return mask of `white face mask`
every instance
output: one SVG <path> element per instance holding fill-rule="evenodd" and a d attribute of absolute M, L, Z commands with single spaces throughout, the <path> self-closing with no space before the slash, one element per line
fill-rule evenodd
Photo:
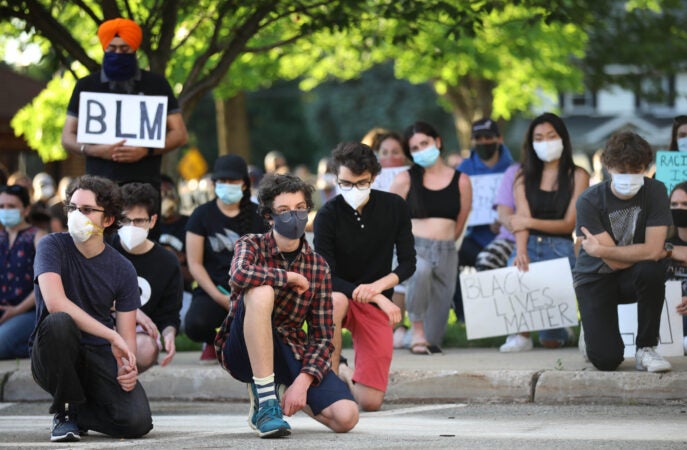
<path fill-rule="evenodd" d="M 74 240 L 80 243 L 86 242 L 92 235 L 102 235 L 104 230 L 99 226 L 95 224 L 86 216 L 78 210 L 68 213 L 68 231 Z"/>
<path fill-rule="evenodd" d="M 557 160 L 561 157 L 563 149 L 563 144 L 561 139 L 556 139 L 556 140 L 533 142 L 533 147 L 539 159 L 545 162 L 549 162 Z"/>
<path fill-rule="evenodd" d="M 612 180 L 613 186 L 616 192 L 621 195 L 631 197 L 637 194 L 637 193 L 644 184 L 644 174 L 612 174 Z"/>
<path fill-rule="evenodd" d="M 148 229 L 135 226 L 136 225 L 127 225 L 121 227 L 118 231 L 119 238 L 121 243 L 126 250 L 130 251 L 145 242 L 148 236 Z"/>
<path fill-rule="evenodd" d="M 687 137 L 685 137 L 677 139 L 677 143 L 678 149 L 680 152 L 687 152 Z"/>
<path fill-rule="evenodd" d="M 361 189 L 356 188 L 358 187 L 354 187 L 347 191 L 341 191 L 341 194 L 345 201 L 354 209 L 356 209 L 368 199 L 370 194 L 371 188 Z"/>

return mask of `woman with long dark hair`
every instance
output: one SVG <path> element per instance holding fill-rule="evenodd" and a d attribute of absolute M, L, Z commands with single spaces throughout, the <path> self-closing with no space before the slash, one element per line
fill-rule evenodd
<path fill-rule="evenodd" d="M 577 197 L 589 186 L 589 173 L 574 164 L 569 133 L 562 119 L 553 113 L 544 113 L 533 120 L 528 128 L 522 150 L 523 162 L 514 182 L 516 213 L 509 219 L 516 238 L 516 254 L 512 256 L 513 262 L 521 271 L 527 271 L 529 263 L 567 257 L 572 269 L 575 260 L 572 234 L 575 226 Z M 570 339 L 566 328 L 539 330 L 539 341 L 544 347 L 555 348 L 563 346 Z M 506 342 L 499 349 L 503 352 L 516 352 L 530 350 L 533 346 L 529 333 L 509 335 Z"/>
<path fill-rule="evenodd" d="M 251 183 L 246 163 L 239 155 L 227 155 L 218 157 L 213 168 L 212 180 L 215 186 L 216 198 L 197 207 L 189 218 L 186 230 L 186 248 L 188 267 L 198 286 L 194 289 L 191 304 L 185 318 L 185 332 L 191 340 L 204 343 L 205 347 L 201 356 L 201 361 L 217 362 L 213 344 L 217 328 L 222 324 L 229 307 L 229 273 L 234 250 L 234 243 L 243 235 L 249 233 L 262 233 L 268 230 L 264 221 L 257 213 L 257 205 L 251 201 Z"/>
<path fill-rule="evenodd" d="M 458 268 L 458 260 L 455 242 L 463 232 L 472 203 L 472 191 L 469 177 L 446 164 L 440 156 L 442 145 L 441 136 L 432 126 L 424 122 L 416 122 L 404 131 L 404 153 L 414 163 L 409 170 L 397 174 L 389 190 L 406 199 L 411 209 L 412 229 L 417 254 L 416 271 L 408 281 L 406 296 L 406 306 L 412 326 L 410 349 L 412 353 L 423 354 L 439 352 L 446 327 L 456 285 L 455 281 Z"/>

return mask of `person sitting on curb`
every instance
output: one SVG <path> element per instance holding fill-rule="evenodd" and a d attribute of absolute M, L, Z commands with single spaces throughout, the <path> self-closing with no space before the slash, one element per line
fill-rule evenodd
<path fill-rule="evenodd" d="M 335 351 L 332 360 L 333 368 L 349 385 L 356 400 L 364 411 L 375 411 L 380 409 L 384 399 L 393 352 L 393 327 L 402 319 L 400 308 L 392 302 L 393 288 L 400 282 L 411 276 L 415 269 L 415 253 L 409 207 L 400 196 L 369 188 L 382 168 L 371 148 L 362 143 L 346 142 L 338 145 L 332 152 L 331 171 L 336 174 L 341 193 L 319 210 L 314 223 L 314 249 L 328 261 L 332 273 L 335 333 L 334 338 Z M 346 364 L 338 365 L 341 349 L 341 325 L 351 331 L 355 356 L 355 373 Z M 398 264 L 392 271 L 393 249 L 397 250 Z"/>
<path fill-rule="evenodd" d="M 83 430 L 92 430 L 118 438 L 136 438 L 147 434 L 153 427 L 149 404 L 144 389 L 137 380 L 136 354 L 136 310 L 141 306 L 135 269 L 131 263 L 104 241 L 103 233 L 116 230 L 121 213 L 120 189 L 114 182 L 101 177 L 85 175 L 75 180 L 69 187 L 66 201 L 69 233 L 51 233 L 39 242 L 34 263 L 36 306 L 36 325 L 29 341 L 32 374 L 34 380 L 53 397 L 50 412 L 55 414 L 51 431 L 51 441 L 79 441 Z M 111 310 L 114 305 L 117 325 L 115 330 Z"/>
<path fill-rule="evenodd" d="M 166 354 L 160 365 L 165 366 L 171 362 L 176 352 L 175 340 L 180 324 L 180 311 L 182 303 L 183 281 L 179 262 L 175 255 L 158 244 L 149 239 L 149 231 L 154 227 L 157 220 L 157 192 L 151 185 L 146 183 L 130 183 L 121 188 L 123 200 L 123 214 L 117 236 L 112 245 L 135 266 L 138 277 L 138 284 L 141 297 L 141 308 L 137 309 L 136 360 L 139 373 L 142 373 L 157 363 L 159 353 L 162 348 L 160 341 L 161 334 Z"/>
<path fill-rule="evenodd" d="M 581 316 L 587 358 L 597 369 L 607 371 L 615 370 L 622 362 L 625 346 L 619 330 L 617 306 L 621 303 L 637 302 L 638 320 L 635 363 L 637 370 L 652 372 L 671 371 L 671 364 L 656 352 L 665 291 L 665 268 L 659 260 L 671 254 L 663 249 L 668 228 L 672 223 L 669 201 L 665 186 L 659 181 L 644 176 L 644 172 L 653 160 L 653 152 L 648 142 L 635 133 L 622 132 L 611 137 L 604 147 L 602 161 L 613 179 L 592 186 L 580 195 L 577 202 L 576 236 L 582 245 L 573 272 L 573 279 Z"/>
<path fill-rule="evenodd" d="M 348 432 L 358 423 L 358 408 L 348 387 L 331 369 L 332 339 L 334 329 L 332 316 L 331 275 L 326 261 L 311 249 L 304 236 L 309 211 L 313 205 L 312 196 L 313 188 L 297 177 L 289 174 L 265 176 L 259 187 L 259 213 L 273 225 L 271 231 L 263 234 L 248 234 L 236 241 L 230 274 L 231 290 L 228 315 L 219 330 L 215 344 L 219 362 L 235 379 L 250 384 L 248 389 L 251 404 L 248 423 L 262 438 L 288 436 L 292 430 L 282 415 L 291 416 L 302 409 L 335 432 Z M 277 384 L 289 387 L 277 398 Z M 302 327 L 307 321 L 307 333 Z"/>
<path fill-rule="evenodd" d="M 676 280 L 681 282 L 681 287 L 682 301 L 677 307 L 676 312 L 682 316 L 683 322 L 683 350 L 687 356 L 687 181 L 683 181 L 674 187 L 670 196 L 670 206 L 675 232 L 666 242 L 666 248 L 669 253 L 669 262 L 666 279 L 669 280 Z"/>

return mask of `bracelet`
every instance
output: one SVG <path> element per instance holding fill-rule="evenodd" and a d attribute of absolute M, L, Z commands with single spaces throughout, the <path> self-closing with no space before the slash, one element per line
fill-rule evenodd
<path fill-rule="evenodd" d="M 82 144 L 80 148 L 80 153 L 85 155 L 85 152 L 86 144 Z"/>

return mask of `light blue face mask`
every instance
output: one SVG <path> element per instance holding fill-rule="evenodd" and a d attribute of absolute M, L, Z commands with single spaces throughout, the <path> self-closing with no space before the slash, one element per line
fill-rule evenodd
<path fill-rule="evenodd" d="M 22 220 L 21 211 L 18 209 L 0 209 L 0 222 L 4 227 L 8 228 L 12 228 L 19 224 Z"/>
<path fill-rule="evenodd" d="M 239 202 L 243 196 L 243 185 L 241 184 L 217 183 L 215 186 L 215 193 L 222 202 L 226 204 L 233 204 Z"/>
<path fill-rule="evenodd" d="M 433 165 L 439 157 L 440 153 L 439 149 L 434 145 L 432 145 L 418 152 L 412 153 L 413 161 L 417 164 L 425 168 Z"/>
<path fill-rule="evenodd" d="M 677 139 L 677 143 L 678 149 L 680 152 L 687 152 L 687 137 L 685 137 Z"/>

